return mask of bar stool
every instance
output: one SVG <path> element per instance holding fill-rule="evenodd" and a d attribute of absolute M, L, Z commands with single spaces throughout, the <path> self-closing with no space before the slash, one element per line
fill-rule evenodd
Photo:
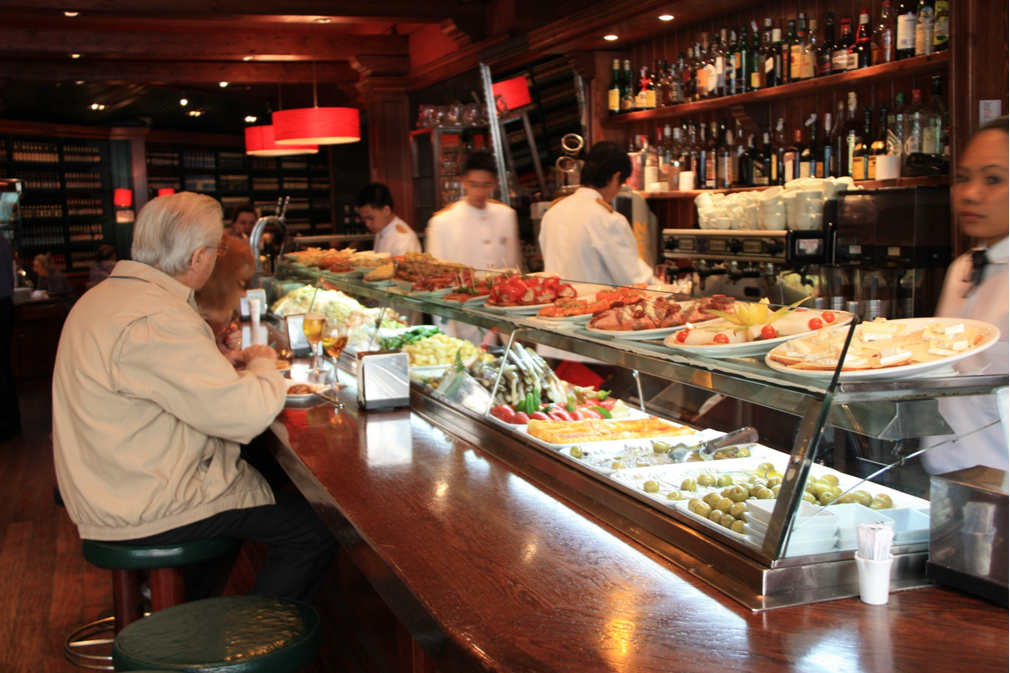
<path fill-rule="evenodd" d="M 318 613 L 308 604 L 281 598 L 247 595 L 211 598 L 178 605 L 153 614 L 128 626 L 117 635 L 113 648 L 113 661 L 116 671 L 162 670 L 213 673 L 294 673 L 311 664 L 319 653 L 321 637 Z"/>
<path fill-rule="evenodd" d="M 151 594 L 151 611 L 155 612 L 186 602 L 184 566 L 217 558 L 237 551 L 243 540 L 224 538 L 215 538 L 163 546 L 140 546 L 114 542 L 83 540 L 83 557 L 95 566 L 112 570 L 113 580 L 113 616 L 85 624 L 71 633 L 64 642 L 65 658 L 78 667 L 111 671 L 111 656 L 88 653 L 113 643 L 113 638 L 107 636 L 119 633 L 126 627 L 144 616 L 141 592 L 141 571 L 148 571 Z"/>

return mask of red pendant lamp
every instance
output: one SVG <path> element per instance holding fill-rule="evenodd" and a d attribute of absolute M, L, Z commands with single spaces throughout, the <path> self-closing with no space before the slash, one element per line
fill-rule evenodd
<path fill-rule="evenodd" d="M 360 127 L 360 112 L 357 108 L 335 107 L 326 107 L 320 108 L 318 104 L 315 75 L 315 65 L 313 61 L 313 107 L 282 110 L 273 113 L 272 118 L 276 143 L 282 146 L 305 144 L 330 145 L 358 142 L 361 138 Z"/>
<path fill-rule="evenodd" d="M 246 126 L 245 133 L 245 140 L 246 154 L 254 156 L 283 156 L 317 154 L 319 150 L 317 145 L 310 144 L 288 145 L 279 145 L 275 140 L 275 130 L 272 125 Z"/>

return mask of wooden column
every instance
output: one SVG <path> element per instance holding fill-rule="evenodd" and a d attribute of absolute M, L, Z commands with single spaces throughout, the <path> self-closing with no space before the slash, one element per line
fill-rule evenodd
<path fill-rule="evenodd" d="M 401 79 L 392 77 L 367 77 L 358 86 L 365 100 L 365 108 L 368 120 L 367 133 L 370 179 L 387 185 L 392 193 L 395 205 L 395 212 L 416 230 L 423 229 L 426 223 L 411 222 L 414 207 L 410 139 L 410 120 L 409 99 Z"/>

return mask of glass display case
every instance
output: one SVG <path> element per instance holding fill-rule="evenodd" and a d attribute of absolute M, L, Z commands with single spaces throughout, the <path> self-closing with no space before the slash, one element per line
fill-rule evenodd
<path fill-rule="evenodd" d="M 856 529 L 860 523 L 883 523 L 894 529 L 892 591 L 924 585 L 930 524 L 929 473 L 953 464 L 992 441 L 1004 441 L 998 405 L 1006 406 L 1007 357 L 997 329 L 970 321 L 915 319 L 862 325 L 849 314 L 669 294 L 669 288 L 631 289 L 629 317 L 662 319 L 664 311 L 681 311 L 680 324 L 633 330 L 593 315 L 545 317 L 538 315 L 546 300 L 517 306 L 492 306 L 486 299 L 420 291 L 401 279 L 366 282 L 359 272 L 327 272 L 294 255 L 280 262 L 268 298 L 275 312 L 294 315 L 325 291 L 351 297 L 367 316 L 353 318 L 365 337 L 353 338 L 340 364 L 353 367 L 354 348 L 378 349 L 385 331 L 401 334 L 407 325 L 438 323 L 447 332 L 470 333 L 489 350 L 484 356 L 470 351 L 473 362 L 412 363 L 412 406 L 466 440 L 482 446 L 547 488 L 677 563 L 755 611 L 858 594 Z M 796 356 L 813 341 L 831 337 L 837 364 Z M 556 382 L 557 371 L 565 379 L 589 372 L 601 378 L 598 388 L 610 391 L 609 401 L 588 389 Z M 562 282 L 590 302 L 615 288 Z M 501 280 L 500 272 L 465 271 L 460 276 L 479 286 Z M 486 393 L 462 395 L 445 381 L 454 378 L 478 389 Z M 893 359 L 907 350 L 916 353 L 915 361 Z M 757 433 L 735 438 L 733 432 L 746 427 Z M 883 348 L 870 343 L 890 338 L 896 345 Z M 929 349 L 955 354 L 919 357 Z"/>

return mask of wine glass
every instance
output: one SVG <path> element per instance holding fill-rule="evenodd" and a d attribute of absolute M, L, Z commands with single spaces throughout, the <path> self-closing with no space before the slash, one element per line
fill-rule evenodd
<path fill-rule="evenodd" d="M 327 325 L 322 337 L 322 342 L 323 348 L 327 356 L 331 358 L 335 364 L 344 350 L 348 342 L 348 330 L 346 324 L 342 323 L 331 325 Z"/>
<path fill-rule="evenodd" d="M 325 323 L 325 318 L 322 314 L 316 313 L 307 313 L 303 319 L 303 331 L 311 347 L 313 354 L 313 361 L 312 365 L 315 377 L 318 379 L 321 361 L 321 345 L 322 335 Z"/>

